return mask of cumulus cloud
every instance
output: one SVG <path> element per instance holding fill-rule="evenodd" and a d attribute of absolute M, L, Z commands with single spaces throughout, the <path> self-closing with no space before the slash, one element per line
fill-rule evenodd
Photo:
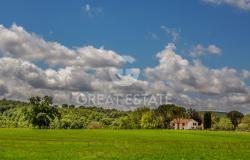
<path fill-rule="evenodd" d="M 218 47 L 217 46 L 212 44 L 207 47 L 202 46 L 204 45 L 199 44 L 194 46 L 193 46 L 192 50 L 189 53 L 190 56 L 195 57 L 203 56 L 208 54 L 219 55 L 221 54 L 222 50 Z"/>
<path fill-rule="evenodd" d="M 29 33 L 24 28 L 14 25 L 8 29 L 0 25 L 0 97 L 19 99 L 23 100 L 34 95 L 52 95 L 57 103 L 76 103 L 75 99 L 76 95 L 80 95 L 84 92 L 94 92 L 101 93 L 105 92 L 130 93 L 135 94 L 139 92 L 146 93 L 149 95 L 160 93 L 167 95 L 164 99 L 169 103 L 174 103 L 188 107 L 213 110 L 227 111 L 238 107 L 243 111 L 249 111 L 250 101 L 250 89 L 246 82 L 250 77 L 249 71 L 245 70 L 241 71 L 231 68 L 226 67 L 219 69 L 212 69 L 204 65 L 199 61 L 190 62 L 176 53 L 176 47 L 174 43 L 169 43 L 163 50 L 156 54 L 159 64 L 154 67 L 149 67 L 142 70 L 138 68 L 131 68 L 129 73 L 124 75 L 120 73 L 122 67 L 127 63 L 132 63 L 136 60 L 129 56 L 123 56 L 111 50 L 106 50 L 102 48 L 98 49 L 91 46 L 81 47 L 73 49 L 66 47 L 57 42 L 49 42 L 33 33 Z M 201 47 L 202 52 L 197 55 L 210 54 L 220 54 L 221 50 L 213 44 L 206 47 Z M 41 61 L 48 64 L 48 67 L 42 68 L 35 61 Z M 143 74 L 144 79 L 140 80 L 137 79 L 138 73 Z M 121 82 L 130 85 L 124 85 L 116 84 L 115 81 Z M 119 109 L 123 109 L 127 107 L 121 105 Z"/>
<path fill-rule="evenodd" d="M 158 53 L 157 56 L 159 59 L 159 65 L 153 68 L 146 68 L 145 73 L 150 81 L 153 83 L 157 83 L 161 82 L 161 88 L 165 88 L 165 90 L 171 92 L 179 97 L 176 101 L 182 104 L 187 105 L 187 101 L 190 104 L 194 104 L 198 106 L 208 107 L 210 103 L 214 105 L 211 106 L 215 106 L 222 109 L 226 109 L 235 103 L 224 103 L 230 106 L 222 105 L 217 102 L 217 97 L 222 97 L 224 98 L 231 94 L 232 96 L 227 98 L 231 100 L 231 101 L 240 95 L 245 97 L 245 100 L 249 95 L 249 88 L 241 77 L 237 70 L 231 68 L 225 67 L 221 69 L 211 69 L 205 66 L 199 61 L 195 61 L 191 63 L 187 60 L 178 55 L 175 51 L 176 47 L 172 42 L 166 46 L 164 50 Z M 210 102 L 203 104 L 203 102 L 210 100 Z M 211 101 L 214 99 L 216 101 Z M 182 99 L 185 98 L 185 101 Z"/>
<path fill-rule="evenodd" d="M 148 68 L 145 70 L 149 78 L 154 78 L 168 82 L 170 86 L 174 87 L 177 90 L 181 92 L 195 92 L 203 94 L 214 95 L 232 92 L 246 92 L 245 85 L 242 80 L 238 78 L 236 69 L 225 68 L 221 69 L 210 69 L 206 67 L 198 61 L 195 61 L 193 65 L 188 61 L 175 53 L 175 44 L 168 44 L 164 50 L 157 54 L 160 64 L 154 68 Z"/>
<path fill-rule="evenodd" d="M 110 74 L 111 70 L 118 69 L 127 63 L 132 63 L 136 60 L 133 57 L 125 55 L 121 55 L 111 50 L 107 50 L 103 48 L 96 48 L 92 46 L 88 46 L 70 49 L 57 42 L 49 42 L 35 34 L 27 32 L 23 27 L 14 24 L 8 29 L 1 25 L 0 26 L 0 73 L 2 84 L 0 87 L 0 93 L 6 97 L 14 97 L 21 98 L 30 96 L 29 92 L 33 91 L 33 95 L 40 93 L 54 94 L 56 92 L 66 92 L 87 91 L 104 90 L 101 87 L 111 86 L 112 89 L 116 87 L 113 83 Z M 44 69 L 40 68 L 36 63 L 37 61 L 48 64 L 48 68 Z M 128 81 L 130 80 L 129 74 L 127 77 Z M 1 86 L 6 86 L 5 88 Z"/>
<path fill-rule="evenodd" d="M 127 59 L 125 59 L 120 55 L 110 50 L 106 50 L 102 48 L 98 49 L 92 46 L 80 47 L 75 49 L 71 49 L 64 46 L 57 42 L 50 42 L 46 41 L 42 38 L 35 34 L 27 32 L 23 27 L 13 24 L 9 29 L 4 27 L 3 25 L 0 25 L 0 52 L 4 56 L 15 58 L 19 58 L 30 61 L 38 61 L 38 60 L 46 62 L 49 66 L 75 66 L 92 67 L 96 68 L 97 67 L 112 66 L 119 67 L 127 63 Z M 134 59 L 131 56 L 130 59 Z"/>
<path fill-rule="evenodd" d="M 241 73 L 242 78 L 247 80 L 250 79 L 250 71 L 246 70 L 243 70 Z"/>
<path fill-rule="evenodd" d="M 247 11 L 250 11 L 250 1 L 248 0 L 202 0 L 202 1 L 213 4 L 218 5 L 224 5 L 222 4 L 228 5 L 239 8 L 240 9 Z"/>

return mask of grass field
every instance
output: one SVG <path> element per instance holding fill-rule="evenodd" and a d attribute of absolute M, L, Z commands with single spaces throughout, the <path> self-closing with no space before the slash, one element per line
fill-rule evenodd
<path fill-rule="evenodd" d="M 250 160 L 250 133 L 230 132 L 195 131 L 180 131 L 158 130 L 43 130 L 21 129 L 0 129 L 0 160 L 49 160 L 90 159 L 153 159 L 194 160 L 199 159 L 206 160 L 214 160 L 219 159 L 230 160 Z"/>

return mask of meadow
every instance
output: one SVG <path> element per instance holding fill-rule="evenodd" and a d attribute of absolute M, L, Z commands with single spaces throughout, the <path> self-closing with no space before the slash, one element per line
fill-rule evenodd
<path fill-rule="evenodd" d="M 205 131 L 186 131 L 164 130 L 106 130 L 102 129 L 96 130 L 50 130 L 28 129 L 0 129 L 0 160 L 7 160 L 62 160 L 95 159 L 134 159 L 157 159 L 180 160 L 194 160 L 198 159 L 207 160 L 248 160 L 250 157 L 250 133 L 244 132 Z"/>

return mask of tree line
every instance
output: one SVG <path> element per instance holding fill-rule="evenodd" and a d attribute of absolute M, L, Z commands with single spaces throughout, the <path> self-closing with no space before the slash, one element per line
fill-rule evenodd
<path fill-rule="evenodd" d="M 250 116 L 248 115 L 244 116 L 241 112 L 233 111 L 220 115 L 215 112 L 199 112 L 193 109 L 186 109 L 183 107 L 172 104 L 164 104 L 155 109 L 151 109 L 144 107 L 131 111 L 122 111 L 114 109 L 107 109 L 96 107 L 88 107 L 82 106 L 76 107 L 73 105 L 64 104 L 60 106 L 54 105 L 52 97 L 47 96 L 41 97 L 38 96 L 29 98 L 28 102 L 23 102 L 4 99 L 0 101 L 0 127 L 5 128 L 28 128 L 51 129 L 96 129 L 101 128 L 124 129 L 172 129 L 170 122 L 175 119 L 178 126 L 181 119 L 193 119 L 199 123 L 199 129 L 237 130 L 235 129 L 250 130 Z"/>

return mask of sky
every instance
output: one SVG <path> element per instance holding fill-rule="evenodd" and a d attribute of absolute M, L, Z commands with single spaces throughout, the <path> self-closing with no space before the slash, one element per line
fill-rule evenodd
<path fill-rule="evenodd" d="M 162 0 L 152 1 L 136 0 L 118 1 L 78 0 L 70 1 L 62 0 L 26 1 L 2 0 L 0 7 L 0 67 L 0 89 L 0 97 L 18 99 L 27 99 L 28 96 L 36 94 L 48 94 L 54 97 L 55 101 L 60 103 L 80 92 L 89 91 L 103 91 L 107 85 L 109 90 L 113 90 L 121 92 L 133 92 L 134 90 L 147 91 L 167 92 L 171 103 L 176 103 L 181 105 L 196 108 L 202 107 L 217 110 L 225 110 L 236 109 L 249 112 L 250 106 L 250 91 L 249 87 L 250 73 L 250 4 L 249 0 Z M 116 74 L 120 68 L 132 68 L 129 75 L 119 77 L 128 86 L 114 84 L 114 78 L 109 73 Z"/>

